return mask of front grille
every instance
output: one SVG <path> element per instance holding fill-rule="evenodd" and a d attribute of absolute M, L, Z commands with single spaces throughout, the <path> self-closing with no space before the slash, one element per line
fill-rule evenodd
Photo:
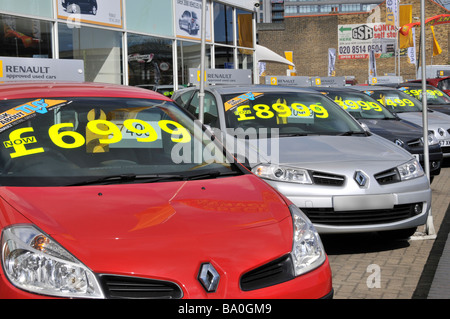
<path fill-rule="evenodd" d="M 107 298 L 116 299 L 180 299 L 183 295 L 182 291 L 179 286 L 172 282 L 126 276 L 106 275 L 99 275 L 101 284 Z"/>
<path fill-rule="evenodd" d="M 348 211 L 334 211 L 333 208 L 301 208 L 303 212 L 307 215 L 312 222 L 316 224 L 320 224 L 338 226 L 347 226 L 368 225 L 390 223 L 399 221 L 410 218 L 418 214 L 415 211 L 415 207 L 416 203 L 412 204 L 395 205 L 393 209 L 366 210 Z M 422 204 L 418 203 L 422 208 Z"/>
<path fill-rule="evenodd" d="M 444 154 L 450 153 L 450 146 L 441 146 L 441 149 Z"/>
<path fill-rule="evenodd" d="M 240 282 L 241 289 L 244 291 L 248 291 L 262 288 L 278 284 L 292 279 L 295 277 L 293 265 L 290 254 L 289 254 L 275 260 L 255 269 L 248 272 L 241 277 Z"/>
<path fill-rule="evenodd" d="M 341 186 L 343 185 L 345 181 L 345 177 L 338 175 L 331 174 L 320 172 L 313 172 L 311 173 L 314 183 L 320 185 L 337 186 Z"/>
<path fill-rule="evenodd" d="M 375 179 L 377 180 L 380 185 L 384 185 L 394 183 L 401 181 L 401 179 L 397 169 L 393 168 L 379 173 L 374 175 Z"/>

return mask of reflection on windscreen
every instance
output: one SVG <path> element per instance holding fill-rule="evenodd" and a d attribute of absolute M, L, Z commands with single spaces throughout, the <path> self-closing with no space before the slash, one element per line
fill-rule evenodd
<path fill-rule="evenodd" d="M 395 119 L 395 116 L 384 108 L 379 102 L 371 98 L 367 95 L 362 93 L 344 92 L 330 92 L 326 94 L 345 110 L 351 114 L 354 118 L 359 119 Z"/>
<path fill-rule="evenodd" d="M 447 94 L 436 88 L 428 88 L 427 91 L 427 104 L 434 105 L 450 104 L 450 98 Z M 420 101 L 422 101 L 422 89 L 415 87 L 406 87 L 407 86 L 404 87 L 398 88 L 407 94 L 415 98 Z"/>
<path fill-rule="evenodd" d="M 283 92 L 244 92 L 241 94 L 225 95 L 221 97 L 223 98 L 226 117 L 226 124 L 228 128 L 257 128 L 255 129 L 265 128 L 278 129 L 281 136 L 284 134 L 313 134 L 338 135 L 347 132 L 352 132 L 363 133 L 362 128 L 344 111 L 337 105 L 321 94 L 311 93 Z"/>
<path fill-rule="evenodd" d="M 383 105 L 389 110 L 394 113 L 411 112 L 421 112 L 422 108 L 421 106 L 421 102 L 405 93 L 399 90 L 372 90 L 363 91 L 377 101 Z"/>
<path fill-rule="evenodd" d="M 21 100 L 2 101 L 0 107 L 1 168 L 0 185 L 68 185 L 98 176 L 125 175 L 129 176 L 159 174 L 191 174 L 195 171 L 215 169 L 219 171 L 229 171 L 231 166 L 224 157 L 223 149 L 217 149 L 216 144 L 206 140 L 203 133 L 199 127 L 194 126 L 194 122 L 170 102 L 139 99 L 83 98 L 53 98 L 49 99 Z"/>

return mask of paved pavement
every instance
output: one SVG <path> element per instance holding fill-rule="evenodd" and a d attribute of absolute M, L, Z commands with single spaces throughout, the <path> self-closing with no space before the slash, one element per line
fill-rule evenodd
<path fill-rule="evenodd" d="M 450 299 L 450 239 L 448 235 L 450 228 L 450 161 L 446 160 L 440 175 L 436 177 L 432 184 L 432 209 L 434 236 L 429 236 L 424 226 L 419 227 L 417 233 L 408 240 L 388 241 L 384 240 L 376 233 L 364 234 L 334 235 L 321 236 L 330 261 L 333 277 L 334 299 Z"/>

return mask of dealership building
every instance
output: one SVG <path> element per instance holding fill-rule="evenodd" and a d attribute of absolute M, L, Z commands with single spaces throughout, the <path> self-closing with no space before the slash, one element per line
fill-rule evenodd
<path fill-rule="evenodd" d="M 201 58 L 201 48 L 202 0 L 13 0 L 0 0 L 0 57 L 16 57 L 42 59 L 70 59 L 83 61 L 85 81 L 112 83 L 130 85 L 160 85 L 171 84 L 177 87 L 189 83 L 189 70 L 200 68 Z M 237 69 L 248 70 L 253 74 L 257 73 L 256 52 L 256 4 L 260 1 L 246 0 L 211 1 L 206 0 L 205 69 Z"/>

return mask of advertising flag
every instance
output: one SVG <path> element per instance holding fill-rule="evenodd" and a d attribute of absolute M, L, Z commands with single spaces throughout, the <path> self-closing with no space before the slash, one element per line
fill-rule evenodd
<path fill-rule="evenodd" d="M 442 49 L 441 49 L 439 44 L 436 39 L 435 35 L 434 28 L 433 26 L 430 26 L 432 32 L 433 38 L 433 56 L 434 56 L 438 55 L 442 53 Z"/>
<path fill-rule="evenodd" d="M 387 0 L 386 3 L 386 24 L 389 25 L 398 26 L 398 0 Z"/>
<path fill-rule="evenodd" d="M 328 76 L 335 76 L 335 69 L 336 53 L 336 49 L 332 48 L 329 48 L 328 51 Z"/>
<path fill-rule="evenodd" d="M 410 64 L 415 64 L 417 63 L 416 54 L 415 36 L 415 28 L 412 28 L 411 33 L 413 41 L 413 46 L 409 47 L 408 48 L 407 50 L 408 60 Z"/>
<path fill-rule="evenodd" d="M 400 15 L 399 19 L 400 21 L 400 25 L 406 25 L 412 22 L 412 5 L 401 5 L 400 8 Z M 403 33 L 399 33 L 399 48 L 401 49 L 408 48 L 413 46 L 413 37 L 411 32 L 406 35 L 401 34 Z"/>
<path fill-rule="evenodd" d="M 369 76 L 370 78 L 375 77 L 377 77 L 376 62 L 375 53 L 376 52 L 372 49 L 369 54 Z"/>

